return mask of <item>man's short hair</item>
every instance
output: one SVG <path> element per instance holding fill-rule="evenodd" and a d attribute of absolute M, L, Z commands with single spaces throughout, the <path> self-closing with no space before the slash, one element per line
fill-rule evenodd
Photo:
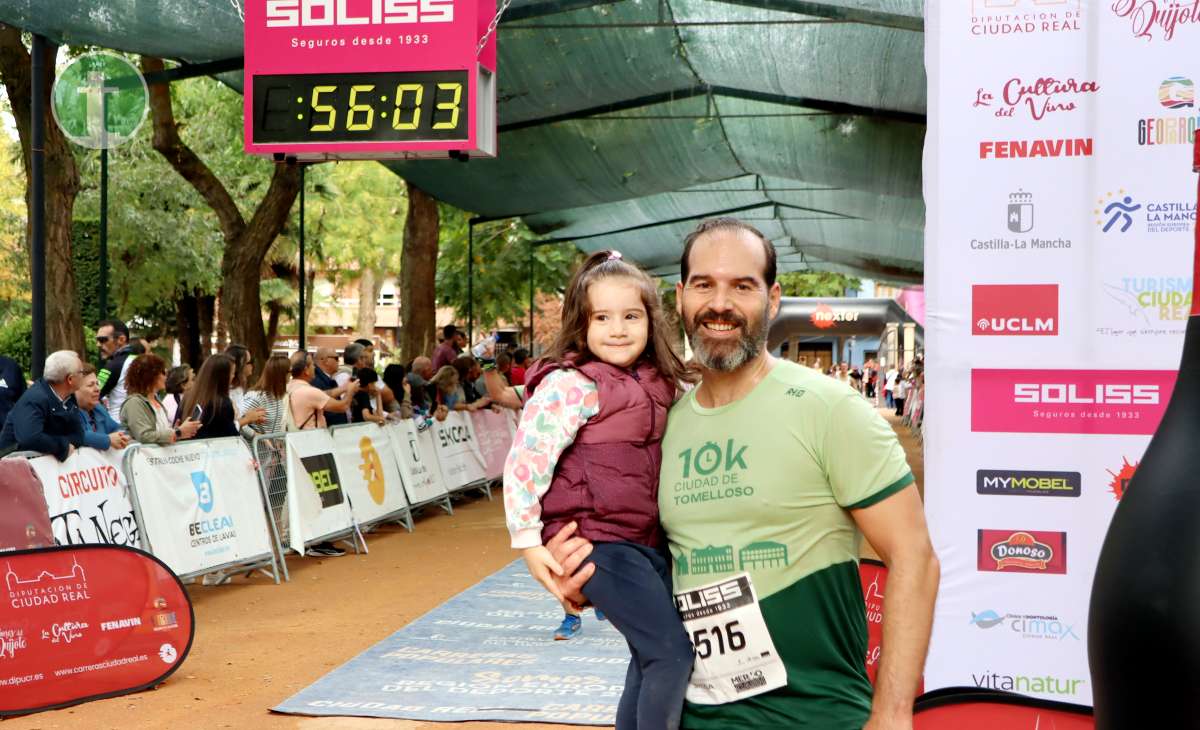
<path fill-rule="evenodd" d="M 454 337 L 458 332 L 458 328 L 453 324 L 448 324 L 442 328 L 443 340 L 448 340 Z"/>
<path fill-rule="evenodd" d="M 747 232 L 757 237 L 763 244 L 766 263 L 763 273 L 763 278 L 768 288 L 775 284 L 777 271 L 777 260 L 775 248 L 762 232 L 755 227 L 749 224 L 732 217 L 718 217 L 701 221 L 698 225 L 685 239 L 683 251 L 680 262 L 681 282 L 686 284 L 689 274 L 689 259 L 691 250 L 696 240 L 704 235 L 715 231 L 732 232 Z"/>
<path fill-rule="evenodd" d="M 77 353 L 71 350 L 59 350 L 48 356 L 44 364 L 43 375 L 46 382 L 54 384 L 62 383 L 69 377 L 77 373 L 81 366 L 82 362 Z"/>
<path fill-rule="evenodd" d="M 354 366 L 363 355 L 366 349 L 361 345 L 355 342 L 347 345 L 343 353 L 343 362 L 348 365 Z"/>
<path fill-rule="evenodd" d="M 310 354 L 305 350 L 297 350 L 290 358 L 290 369 L 292 377 L 296 378 L 302 376 L 309 364 Z"/>
<path fill-rule="evenodd" d="M 374 347 L 374 342 L 365 338 L 355 339 L 354 342 L 356 344 L 361 345 L 364 349 Z"/>
<path fill-rule="evenodd" d="M 124 336 L 128 341 L 129 337 L 129 330 L 127 326 L 123 321 L 115 319 L 104 319 L 97 326 L 97 331 L 103 327 L 108 326 L 112 328 L 114 336 L 119 335 Z"/>
<path fill-rule="evenodd" d="M 513 352 L 513 360 L 516 365 L 520 366 L 524 366 L 525 363 L 529 356 L 528 352 L 524 347 L 518 348 Z"/>

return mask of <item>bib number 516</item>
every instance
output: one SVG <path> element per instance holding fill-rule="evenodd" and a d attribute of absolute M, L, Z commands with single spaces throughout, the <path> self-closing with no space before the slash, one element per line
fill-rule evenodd
<path fill-rule="evenodd" d="M 713 655 L 713 641 L 715 640 L 717 653 L 723 655 L 744 649 L 747 643 L 744 634 L 738 630 L 740 622 L 735 620 L 722 625 L 717 625 L 701 628 L 692 632 L 691 640 L 697 655 L 700 659 L 707 659 Z"/>

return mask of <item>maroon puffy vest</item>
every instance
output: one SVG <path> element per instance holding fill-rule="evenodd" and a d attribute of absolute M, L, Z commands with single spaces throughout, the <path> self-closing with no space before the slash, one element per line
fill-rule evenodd
<path fill-rule="evenodd" d="M 663 536 L 658 517 L 658 490 L 661 461 L 661 442 L 665 429 L 667 413 L 676 392 L 673 384 L 664 379 L 651 364 L 640 362 L 628 370 L 595 360 L 577 366 L 572 362 L 538 361 L 526 374 L 527 395 L 553 370 L 575 368 L 597 385 L 600 411 L 588 419 L 559 459 L 550 488 L 542 499 L 543 541 L 548 540 L 570 521 L 578 522 L 578 534 L 594 542 L 630 541 L 653 547 L 662 545 Z"/>

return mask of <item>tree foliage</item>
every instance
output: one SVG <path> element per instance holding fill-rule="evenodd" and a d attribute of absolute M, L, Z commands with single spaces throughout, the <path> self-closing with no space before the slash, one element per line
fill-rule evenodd
<path fill-rule="evenodd" d="M 518 219 L 478 224 L 474 232 L 473 311 L 476 331 L 490 329 L 502 322 L 518 325 L 527 320 L 529 303 L 530 245 L 537 237 Z M 461 327 L 466 325 L 468 311 L 468 223 L 470 214 L 443 203 L 437 278 L 438 305 L 454 307 Z M 533 275 L 535 292 L 555 295 L 564 288 L 580 256 L 577 248 L 568 245 L 533 246 Z"/>
<path fill-rule="evenodd" d="M 783 295 L 794 297 L 843 297 L 847 290 L 861 288 L 861 280 L 844 274 L 824 271 L 801 271 L 780 274 L 777 278 L 781 286 Z"/>

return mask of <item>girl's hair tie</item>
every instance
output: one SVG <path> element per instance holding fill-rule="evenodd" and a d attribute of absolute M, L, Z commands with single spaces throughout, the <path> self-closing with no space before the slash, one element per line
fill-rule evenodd
<path fill-rule="evenodd" d="M 619 251 L 615 250 L 611 250 L 606 260 L 608 261 L 617 260 L 622 260 L 622 255 Z"/>

